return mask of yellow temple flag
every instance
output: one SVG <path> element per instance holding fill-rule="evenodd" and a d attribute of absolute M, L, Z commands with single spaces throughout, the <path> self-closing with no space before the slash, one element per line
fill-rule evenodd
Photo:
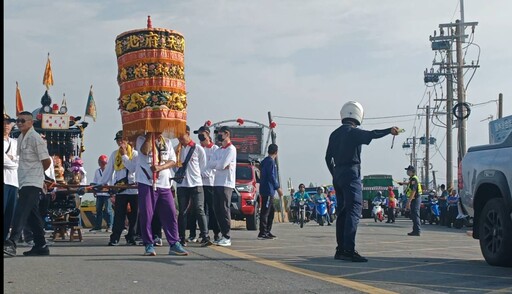
<path fill-rule="evenodd" d="M 94 123 L 96 120 L 97 114 L 95 102 L 93 97 L 92 86 L 91 84 L 91 86 L 87 102 L 86 107 L 85 116 L 88 116 L 92 118 L 93 118 Z"/>
<path fill-rule="evenodd" d="M 51 68 L 51 63 L 49 55 L 49 53 L 48 52 L 48 57 L 43 78 L 43 85 L 45 85 L 47 90 L 49 90 L 49 86 L 51 86 L 54 84 L 52 71 Z"/>
<path fill-rule="evenodd" d="M 23 104 L 20 90 L 18 84 L 18 82 L 16 82 L 16 116 L 18 116 L 20 112 L 21 112 L 25 109 L 24 108 Z"/>

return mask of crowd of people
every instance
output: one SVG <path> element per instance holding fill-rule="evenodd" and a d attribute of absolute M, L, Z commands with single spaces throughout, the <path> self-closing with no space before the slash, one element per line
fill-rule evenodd
<path fill-rule="evenodd" d="M 237 152 L 231 141 L 231 129 L 227 126 L 220 127 L 212 139 L 209 127 L 203 126 L 193 132 L 198 135 L 199 145 L 192 139 L 190 127 L 186 125 L 186 132 L 177 138 L 179 143 L 175 146 L 161 133 L 147 133 L 130 142 L 121 130 L 116 133 L 114 139 L 118 146 L 109 156 L 101 155 L 98 159 L 98 168 L 91 183 L 96 199 L 97 216 L 92 231 L 102 230 L 103 209 L 107 217 L 107 232 L 111 233 L 108 246 L 118 246 L 128 219 L 127 233 L 124 237 L 127 245 L 136 245 L 139 237 L 144 247 L 144 255 L 156 256 L 155 246 L 163 246 L 162 235 L 166 236 L 170 255 L 188 255 L 187 243 L 198 241 L 203 248 L 211 245 L 226 246 L 232 245 L 230 204 L 235 182 Z M 45 183 L 51 176 L 45 175 L 53 163 L 44 140 L 33 128 L 34 118 L 30 112 L 21 112 L 15 120 L 4 114 L 4 253 L 15 256 L 18 241 L 24 229 L 30 230 L 33 237 L 33 247 L 23 255 L 49 255 L 42 216 L 39 210 L 40 201 L 55 191 L 47 191 Z M 363 108 L 358 102 L 350 101 L 343 106 L 340 113 L 342 125 L 331 134 L 325 158 L 327 166 L 333 177 L 335 194 L 319 188 L 313 200 L 305 190 L 305 186 L 301 184 L 298 192 L 293 195 L 294 200 L 314 201 L 318 198 L 329 202 L 333 196 L 340 207 L 336 216 L 336 235 L 337 247 L 333 258 L 357 262 L 368 261 L 355 250 L 355 238 L 362 209 L 361 158 L 361 145 L 390 134 L 397 135 L 400 131 L 397 127 L 381 130 L 368 131 L 358 128 L 363 118 Z M 277 144 L 269 144 L 268 155 L 261 163 L 260 195 L 262 203 L 258 239 L 273 239 L 278 238 L 271 232 L 274 213 L 274 195 L 284 196 L 278 181 L 276 161 L 278 150 Z M 410 179 L 399 184 L 405 185 L 406 209 L 410 211 L 413 227 L 408 236 L 421 236 L 420 207 L 422 190 L 414 167 L 410 166 L 405 169 Z M 442 223 L 451 226 L 456 215 L 457 197 L 455 190 L 450 195 L 443 189 L 439 201 L 442 213 Z M 392 190 L 388 194 L 388 222 L 395 223 L 394 212 L 398 202 Z M 20 132 L 19 138 L 14 139 L 9 136 L 15 122 Z M 84 175 L 78 181 L 84 181 L 85 174 L 78 158 L 73 168 Z M 197 222 L 199 226 L 199 240 L 195 234 Z M 186 238 L 187 227 L 190 231 L 190 238 Z M 110 191 L 104 187 L 118 187 Z M 332 221 L 327 217 L 328 226 Z M 210 231 L 214 234 L 211 240 Z"/>
<path fill-rule="evenodd" d="M 138 137 L 132 142 L 120 131 L 116 133 L 114 139 L 118 146 L 109 156 L 101 155 L 91 184 L 96 201 L 97 213 L 92 232 L 101 230 L 105 212 L 107 227 L 105 231 L 111 233 L 108 246 L 118 246 L 124 230 L 128 229 L 124 237 L 127 245 L 136 245 L 139 238 L 144 246 L 144 255 L 156 256 L 155 246 L 163 246 L 162 231 L 169 245 L 169 254 L 188 255 L 186 248 L 190 240 L 195 241 L 195 236 L 186 237 L 186 228 L 195 233 L 196 220 L 199 226 L 199 242 L 203 248 L 211 245 L 231 246 L 231 226 L 230 203 L 235 183 L 237 150 L 231 143 L 231 129 L 224 125 L 215 132 L 216 137 L 212 139 L 209 127 L 203 126 L 194 132 L 201 143 L 195 144 L 188 125 L 184 134 L 178 137 L 178 145 L 173 146 L 171 140 L 160 133 L 147 133 Z M 33 127 L 34 119 L 30 112 L 21 112 L 15 120 L 4 114 L 4 253 L 14 256 L 24 228 L 30 230 L 33 236 L 33 247 L 23 255 L 50 255 L 45 236 L 43 213 L 39 213 L 40 201 L 53 191 L 46 191 L 45 171 L 52 171 L 52 161 L 46 143 Z M 271 231 L 274 211 L 272 198 L 276 192 L 282 196 L 282 191 L 277 180 L 277 169 L 275 161 L 277 154 L 277 145 L 271 144 L 268 150 L 268 156 L 262 163 L 260 191 L 263 201 L 259 238 L 276 238 Z M 15 123 L 21 135 L 16 139 L 9 137 Z M 214 145 L 214 140 L 218 141 L 220 146 Z"/>

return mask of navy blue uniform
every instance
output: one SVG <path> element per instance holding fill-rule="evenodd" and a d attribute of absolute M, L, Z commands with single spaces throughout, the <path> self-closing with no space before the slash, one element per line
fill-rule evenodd
<path fill-rule="evenodd" d="M 262 205 L 260 213 L 260 236 L 267 235 L 271 233 L 275 209 L 274 210 L 273 199 L 276 190 L 280 188 L 277 176 L 277 167 L 275 161 L 271 156 L 267 156 L 260 164 L 261 174 L 260 185 L 259 189 L 260 195 L 262 199 Z"/>
<path fill-rule="evenodd" d="M 337 202 L 340 207 L 337 211 L 336 230 L 337 246 L 336 251 L 340 252 L 344 250 L 355 251 L 355 238 L 358 224 L 362 211 L 362 186 L 360 170 L 361 158 L 361 144 L 367 145 L 374 139 L 380 138 L 391 133 L 391 128 L 382 130 L 377 130 L 369 131 L 361 129 L 349 124 L 343 124 L 330 135 L 329 142 L 325 158 L 326 163 L 333 178 L 333 184 L 336 192 Z"/>

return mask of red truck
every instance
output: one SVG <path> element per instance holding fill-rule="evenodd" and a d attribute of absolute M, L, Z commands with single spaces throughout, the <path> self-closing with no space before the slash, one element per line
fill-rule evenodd
<path fill-rule="evenodd" d="M 231 218 L 237 220 L 245 220 L 247 230 L 257 230 L 259 226 L 260 198 L 259 195 L 259 182 L 260 176 L 259 163 L 255 162 L 237 162 L 236 173 L 236 187 L 231 200 Z"/>

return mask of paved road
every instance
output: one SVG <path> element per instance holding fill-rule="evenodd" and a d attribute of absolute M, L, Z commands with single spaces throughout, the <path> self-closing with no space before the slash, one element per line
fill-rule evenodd
<path fill-rule="evenodd" d="M 51 257 L 4 257 L 4 293 L 323 293 L 512 293 L 512 268 L 489 267 L 482 258 L 477 241 L 468 236 L 465 230 L 443 228 L 433 225 L 425 225 L 422 237 L 407 237 L 411 225 L 409 220 L 399 218 L 395 224 L 377 223 L 366 219 L 361 221 L 357 238 L 357 250 L 369 258 L 369 263 L 356 263 L 333 260 L 335 227 L 321 227 L 313 222 L 301 229 L 290 223 L 274 224 L 273 233 L 279 236 L 279 240 L 256 240 L 256 232 L 246 231 L 239 222 L 233 232 L 233 246 L 228 248 L 217 247 L 201 248 L 194 244 L 188 247 L 192 255 L 185 257 L 167 256 L 168 247 L 158 247 L 156 257 L 145 257 L 141 246 L 128 246 L 108 247 L 108 233 L 84 233 L 84 242 L 56 242 L 51 248 Z M 19 254 L 28 248 L 19 247 Z"/>

